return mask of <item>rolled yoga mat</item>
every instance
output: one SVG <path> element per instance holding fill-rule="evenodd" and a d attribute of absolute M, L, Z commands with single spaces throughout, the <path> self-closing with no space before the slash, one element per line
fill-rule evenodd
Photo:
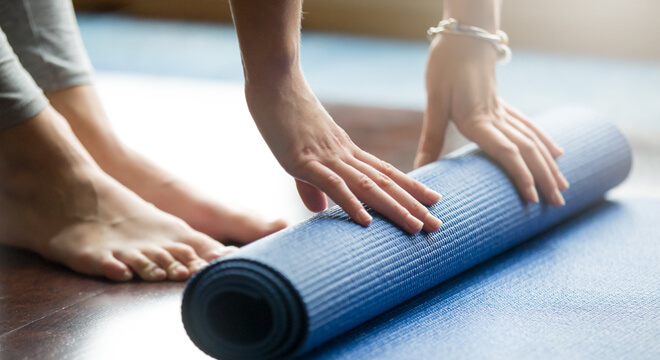
<path fill-rule="evenodd" d="M 476 265 L 582 212 L 603 198 L 604 193 L 624 180 L 631 168 L 631 149 L 618 129 L 591 112 L 582 110 L 564 110 L 544 116 L 537 121 L 566 151 L 557 163 L 572 186 L 563 193 L 567 204 L 562 207 L 524 203 L 504 171 L 478 149 L 467 150 L 413 171 L 410 175 L 442 194 L 444 198 L 429 210 L 444 222 L 439 232 L 410 235 L 371 210 L 374 220 L 367 229 L 357 225 L 338 207 L 331 208 L 293 227 L 269 236 L 211 264 L 190 280 L 183 296 L 182 317 L 186 331 L 195 344 L 209 355 L 223 359 L 246 358 L 267 358 L 299 355 L 365 322 Z"/>

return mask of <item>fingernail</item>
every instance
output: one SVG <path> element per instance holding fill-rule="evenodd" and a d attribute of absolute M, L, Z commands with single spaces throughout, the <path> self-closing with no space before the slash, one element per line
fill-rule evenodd
<path fill-rule="evenodd" d="M 369 214 L 365 209 L 361 209 L 358 213 L 358 217 L 360 221 L 361 224 L 365 226 L 370 224 L 372 220 L 372 218 Z"/>
<path fill-rule="evenodd" d="M 564 153 L 564 149 L 558 145 L 555 145 L 555 146 L 557 153 L 557 157 L 563 155 Z"/>
<path fill-rule="evenodd" d="M 564 206 L 565 204 L 565 200 L 561 194 L 558 190 L 555 190 L 554 197 L 555 204 L 556 204 L 559 206 Z"/>
<path fill-rule="evenodd" d="M 539 201 L 539 197 L 535 187 L 533 186 L 531 186 L 526 189 L 526 199 L 530 202 L 534 203 L 538 203 Z"/>
<path fill-rule="evenodd" d="M 442 221 L 431 214 L 427 214 L 425 218 L 425 222 L 431 226 L 433 230 L 430 232 L 433 232 L 439 230 L 442 225 Z"/>
<path fill-rule="evenodd" d="M 419 220 L 410 214 L 408 214 L 405 220 L 405 221 L 409 228 L 411 228 L 413 233 L 416 233 L 422 230 L 424 224 Z"/>
<path fill-rule="evenodd" d="M 436 203 L 441 200 L 442 196 L 442 195 L 427 187 L 425 190 L 424 195 L 428 200 L 434 203 Z"/>

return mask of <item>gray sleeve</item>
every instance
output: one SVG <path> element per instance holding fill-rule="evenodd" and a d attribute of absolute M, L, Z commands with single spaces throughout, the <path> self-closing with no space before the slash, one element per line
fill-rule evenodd
<path fill-rule="evenodd" d="M 49 103 L 42 91 L 28 73 L 21 65 L 0 26 L 0 130 L 9 127 L 34 116 Z"/>
<path fill-rule="evenodd" d="M 77 85 L 92 83 L 92 67 L 83 44 L 71 0 L 0 0 L 0 24 L 21 63 L 43 91 L 47 92 Z"/>

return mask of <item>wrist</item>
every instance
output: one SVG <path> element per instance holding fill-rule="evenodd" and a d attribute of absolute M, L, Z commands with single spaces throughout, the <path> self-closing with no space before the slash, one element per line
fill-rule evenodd
<path fill-rule="evenodd" d="M 243 55 L 243 66 L 246 86 L 265 88 L 272 87 L 278 87 L 285 84 L 293 82 L 302 77 L 302 71 L 298 56 L 289 54 L 275 55 L 271 54 L 261 58 L 248 58 Z"/>
<path fill-rule="evenodd" d="M 277 117 L 281 110 L 298 106 L 305 103 L 313 103 L 317 102 L 314 94 L 307 84 L 301 70 L 288 73 L 277 76 L 250 82 L 246 81 L 245 88 L 246 102 L 255 121 L 259 122 L 264 119 L 270 119 L 274 116 Z"/>
<path fill-rule="evenodd" d="M 495 33 L 499 28 L 499 18 L 500 0 L 447 0 L 444 2 L 443 19 L 456 18 L 459 22 L 467 25 L 479 27 L 491 33 Z"/>

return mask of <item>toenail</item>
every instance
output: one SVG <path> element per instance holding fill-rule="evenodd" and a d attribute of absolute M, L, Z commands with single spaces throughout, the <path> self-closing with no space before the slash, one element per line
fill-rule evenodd
<path fill-rule="evenodd" d="M 189 270 L 193 273 L 194 273 L 200 270 L 209 264 L 203 261 L 197 261 L 191 264 L 190 265 Z"/>
<path fill-rule="evenodd" d="M 126 281 L 131 280 L 133 275 L 131 271 L 129 270 L 125 270 L 127 271 L 124 271 L 121 277 L 121 279 L 122 281 Z"/>
<path fill-rule="evenodd" d="M 219 249 L 214 249 L 212 252 L 212 254 L 218 257 L 220 257 L 228 254 L 239 249 L 233 246 L 227 246 Z"/>
<path fill-rule="evenodd" d="M 182 265 L 178 265 L 174 268 L 173 272 L 178 275 L 181 274 L 188 272 L 188 268 Z"/>
<path fill-rule="evenodd" d="M 164 269 L 158 268 L 156 268 L 151 271 L 152 278 L 160 278 L 168 276 Z"/>

